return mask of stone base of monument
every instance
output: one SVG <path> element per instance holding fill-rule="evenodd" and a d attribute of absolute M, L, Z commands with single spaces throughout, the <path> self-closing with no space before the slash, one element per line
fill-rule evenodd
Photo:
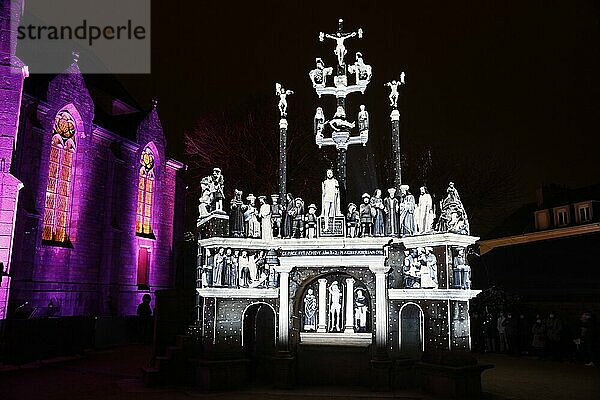
<path fill-rule="evenodd" d="M 319 345 L 299 343 L 297 347 L 297 382 L 300 387 L 316 385 L 321 386 L 337 386 L 341 387 L 358 386 L 370 387 L 370 376 L 369 371 L 371 356 L 370 346 Z"/>
<path fill-rule="evenodd" d="M 289 389 L 294 387 L 296 382 L 296 359 L 290 352 L 279 352 L 272 358 L 273 366 L 272 370 L 274 387 L 278 389 Z"/>
<path fill-rule="evenodd" d="M 391 381 L 392 383 L 391 375 L 393 362 L 389 359 L 379 359 L 375 358 L 371 360 L 371 389 L 375 391 L 391 391 Z"/>
<path fill-rule="evenodd" d="M 195 364 L 195 369 L 196 373 L 195 380 L 196 385 L 206 391 L 225 390 L 230 390 L 244 387 L 249 384 L 249 379 L 248 372 L 250 363 L 249 359 L 218 360 L 208 360 L 198 359 L 193 361 Z"/>
<path fill-rule="evenodd" d="M 418 383 L 416 379 L 416 366 L 419 360 L 415 359 L 408 358 L 404 359 L 397 359 L 393 361 L 391 373 L 391 390 L 401 390 L 410 389 L 418 387 Z"/>
<path fill-rule="evenodd" d="M 428 394 L 459 399 L 477 399 L 481 397 L 481 375 L 483 371 L 495 367 L 490 364 L 479 364 L 475 358 L 467 353 L 444 352 L 431 356 L 424 356 L 422 362 L 418 363 L 416 369 L 417 379 L 424 392 Z"/>
<path fill-rule="evenodd" d="M 213 211 L 207 216 L 197 220 L 197 226 L 199 235 L 199 239 L 205 239 L 213 237 L 229 237 L 229 216 L 225 212 L 221 211 Z"/>

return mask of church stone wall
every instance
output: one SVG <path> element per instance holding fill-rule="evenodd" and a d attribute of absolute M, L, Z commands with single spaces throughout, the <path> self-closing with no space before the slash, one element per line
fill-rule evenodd
<path fill-rule="evenodd" d="M 45 307 L 52 301 L 58 308 L 58 315 L 134 315 L 143 294 L 170 287 L 173 283 L 174 265 L 174 228 L 181 213 L 174 213 L 178 195 L 178 170 L 182 167 L 179 163 L 168 161 L 164 152 L 164 139 L 156 110 L 152 110 L 140 126 L 137 143 L 126 140 L 93 124 L 93 104 L 75 62 L 67 73 L 58 76 L 50 83 L 47 101 L 27 97 L 21 110 L 22 120 L 16 153 L 18 159 L 13 169 L 24 185 L 17 215 L 13 260 L 14 264 L 10 308 L 14 309 L 27 301 L 31 307 Z M 53 121 L 57 112 L 65 106 L 71 107 L 78 124 L 76 138 L 77 147 L 70 213 L 69 245 L 62 247 L 43 243 L 41 238 Z M 135 231 L 140 151 L 151 141 L 157 143 L 156 176 L 152 225 L 155 238 L 140 238 Z M 148 247 L 150 252 L 149 289 L 139 290 L 137 283 L 138 250 L 142 246 Z"/>

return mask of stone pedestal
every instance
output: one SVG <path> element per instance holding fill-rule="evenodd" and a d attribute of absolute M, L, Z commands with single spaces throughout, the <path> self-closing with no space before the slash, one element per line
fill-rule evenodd
<path fill-rule="evenodd" d="M 318 232 L 317 233 L 318 237 L 346 237 L 346 221 L 344 216 L 337 216 L 333 218 L 333 226 L 326 230 L 325 228 L 328 221 L 325 221 L 325 217 L 320 216 L 318 219 L 318 225 L 317 223 Z M 331 223 L 331 221 L 328 222 Z"/>
<path fill-rule="evenodd" d="M 418 387 L 418 383 L 416 379 L 416 365 L 419 361 L 416 359 L 408 359 L 398 359 L 393 361 L 391 372 L 391 390 L 404 390 Z"/>
<path fill-rule="evenodd" d="M 205 239 L 213 237 L 229 237 L 229 216 L 225 212 L 221 211 L 212 211 L 208 216 L 198 220 L 197 222 L 197 226 L 199 234 L 199 239 Z"/>
<path fill-rule="evenodd" d="M 249 360 L 245 359 L 238 359 L 236 360 L 195 360 L 196 366 L 196 372 L 195 381 L 198 386 L 207 391 L 222 390 L 229 390 L 239 388 L 246 386 L 249 382 L 248 372 Z"/>
<path fill-rule="evenodd" d="M 392 361 L 389 359 L 371 359 L 371 389 L 374 391 L 391 391 L 391 381 Z"/>
<path fill-rule="evenodd" d="M 490 364 L 478 364 L 466 366 L 452 366 L 436 364 L 420 363 L 417 366 L 417 377 L 424 392 L 432 395 L 448 397 L 458 399 L 477 399 L 481 397 L 481 372 L 494 367 Z"/>
<path fill-rule="evenodd" d="M 294 387 L 296 380 L 296 368 L 295 364 L 296 360 L 294 356 L 289 352 L 278 352 L 273 359 L 274 366 L 273 371 L 273 379 L 275 388 L 282 389 L 288 389 Z"/>

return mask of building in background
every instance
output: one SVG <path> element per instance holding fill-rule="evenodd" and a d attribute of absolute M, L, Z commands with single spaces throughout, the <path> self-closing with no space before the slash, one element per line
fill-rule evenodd
<path fill-rule="evenodd" d="M 76 56 L 64 73 L 52 77 L 38 76 L 27 79 L 27 69 L 16 56 L 16 30 L 11 28 L 9 15 L 18 21 L 20 10 L 19 2 L 2 1 L 0 25 L 0 129 L 1 170 L 0 261 L 4 266 L 0 296 L 0 319 L 19 314 L 72 316 L 77 315 L 133 315 L 143 295 L 173 285 L 175 263 L 174 245 L 180 236 L 183 213 L 180 174 L 184 164 L 167 157 L 165 138 L 155 103 L 148 114 L 111 93 L 111 88 L 93 87 L 80 72 Z"/>
<path fill-rule="evenodd" d="M 509 218 L 486 239 L 479 241 L 482 264 L 480 269 L 488 271 L 489 283 L 505 288 L 518 295 L 534 309 L 541 312 L 555 310 L 578 317 L 584 309 L 600 311 L 600 285 L 600 271 L 597 267 L 600 251 L 600 185 L 595 185 L 573 190 L 568 190 L 546 185 L 538 190 L 536 203 L 523 206 Z M 479 285 L 486 287 L 486 282 L 480 281 Z"/>

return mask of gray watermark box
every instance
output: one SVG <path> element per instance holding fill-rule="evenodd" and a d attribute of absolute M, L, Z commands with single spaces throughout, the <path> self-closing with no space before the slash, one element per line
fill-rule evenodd
<path fill-rule="evenodd" d="M 150 35 L 151 15 L 150 0 L 26 0 L 23 14 L 17 28 L 17 54 L 28 67 L 31 73 L 45 73 L 56 74 L 64 71 L 72 61 L 71 53 L 75 52 L 79 54 L 79 67 L 82 73 L 150 73 L 151 57 Z"/>

